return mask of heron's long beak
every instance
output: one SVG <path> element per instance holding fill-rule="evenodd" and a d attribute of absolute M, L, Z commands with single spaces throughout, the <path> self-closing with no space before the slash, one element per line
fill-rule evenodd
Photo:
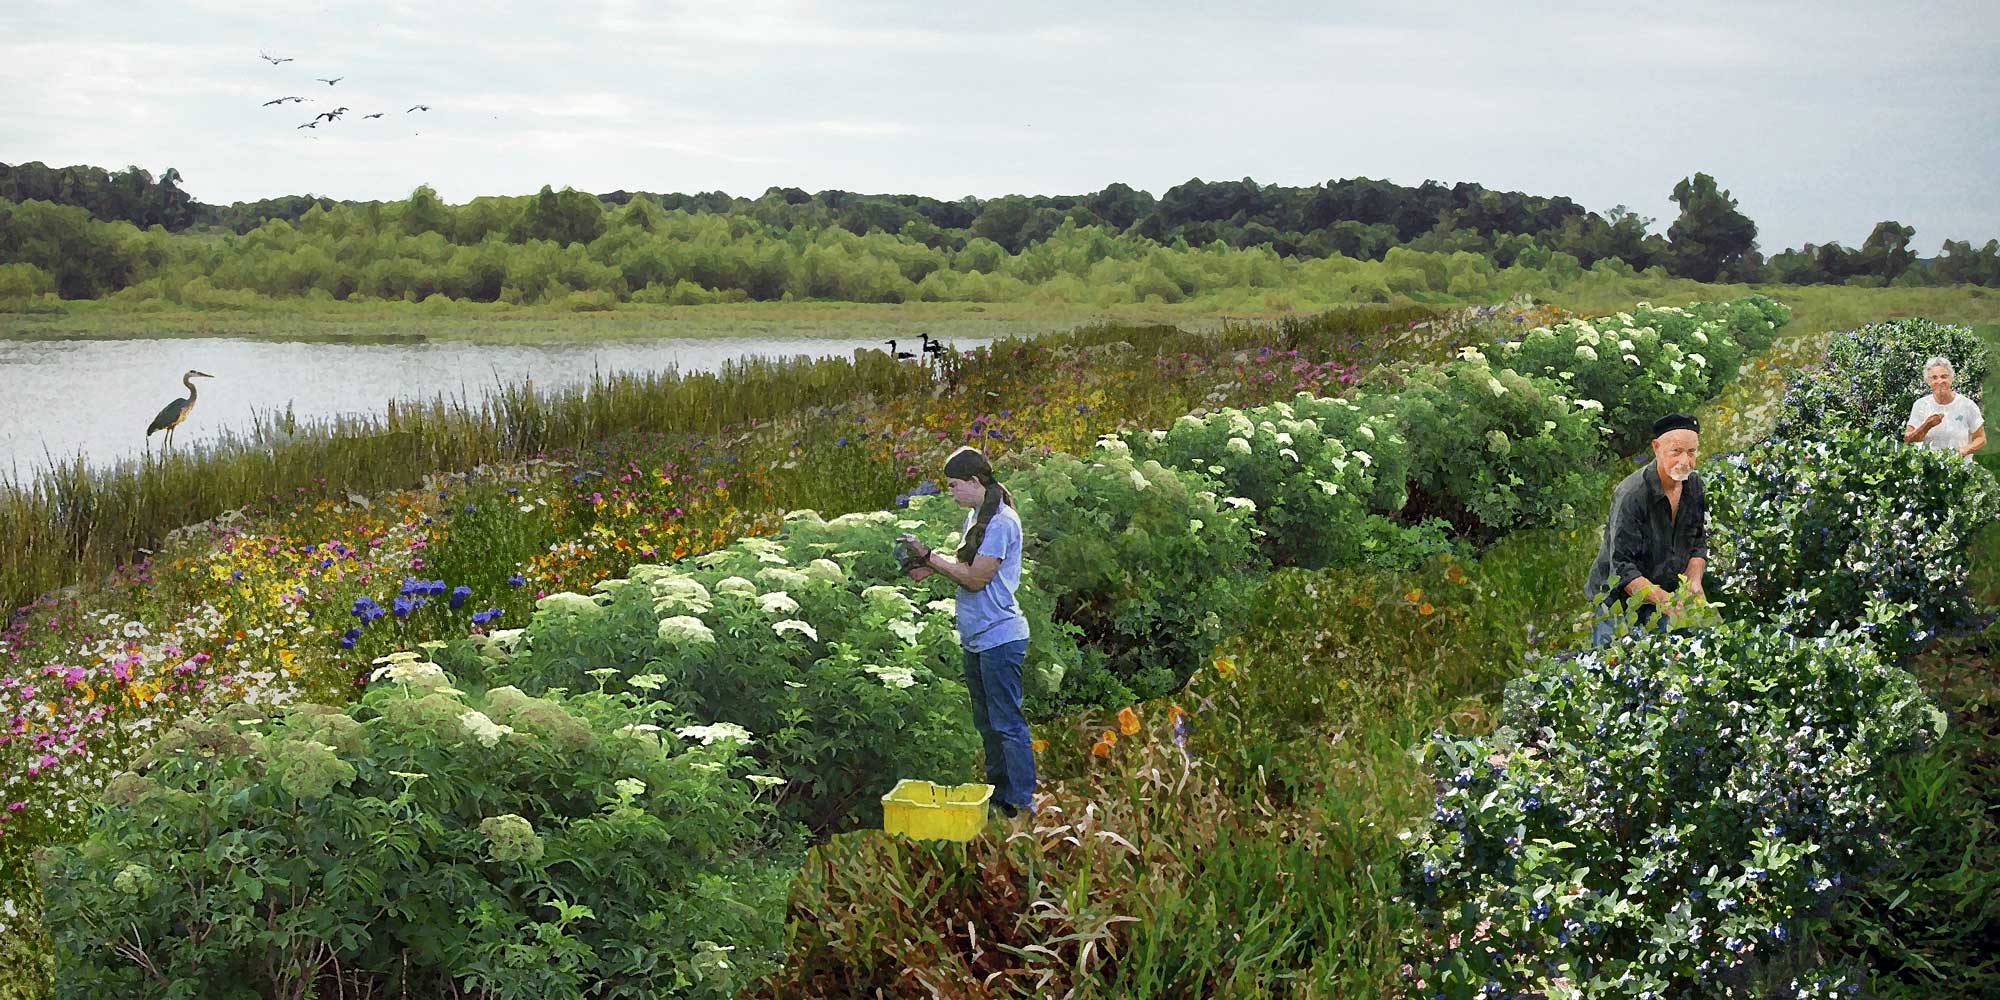
<path fill-rule="evenodd" d="M 204 372 L 196 371 L 191 372 L 193 376 L 213 378 L 214 376 Z"/>

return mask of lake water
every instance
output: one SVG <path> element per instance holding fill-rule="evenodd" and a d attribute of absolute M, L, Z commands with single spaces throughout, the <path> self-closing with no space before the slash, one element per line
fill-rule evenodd
<path fill-rule="evenodd" d="M 200 395 L 193 413 L 176 432 L 175 449 L 215 441 L 226 430 L 247 431 L 255 414 L 282 412 L 288 404 L 298 420 L 383 413 L 391 399 L 482 398 L 500 383 L 517 383 L 530 376 L 543 391 L 589 382 L 594 372 L 713 371 L 729 360 L 752 357 L 851 356 L 856 348 L 883 348 L 875 336 L 733 337 L 603 341 L 587 344 L 486 344 L 469 342 L 343 343 L 234 339 L 0 340 L 0 477 L 25 482 L 48 465 L 49 459 L 72 460 L 80 453 L 94 466 L 145 453 L 147 426 L 164 405 L 187 394 L 179 379 L 190 368 L 216 377 L 194 380 Z M 947 347 L 965 351 L 991 342 L 992 337 L 946 337 Z"/>

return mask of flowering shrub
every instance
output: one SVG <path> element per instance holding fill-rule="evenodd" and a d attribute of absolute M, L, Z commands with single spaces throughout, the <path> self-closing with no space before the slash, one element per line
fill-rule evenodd
<path fill-rule="evenodd" d="M 1826 925 L 1835 889 L 1861 872 L 1879 855 L 1877 782 L 1884 759 L 1944 725 L 1912 676 L 1881 661 L 1858 636 L 1803 641 L 1757 625 L 1731 624 L 1710 633 L 1621 642 L 1570 661 L 1544 659 L 1508 688 L 1499 729 L 1490 738 L 1433 737 L 1426 758 L 1440 789 L 1432 821 L 1404 859 L 1404 898 L 1425 924 L 1412 940 L 1423 994 L 1466 999 L 1566 985 L 1565 996 L 1828 996 L 1841 977 L 1797 972 L 1791 945 Z"/>
<path fill-rule="evenodd" d="M 1494 360 L 1522 372 L 1563 381 L 1571 395 L 1602 404 L 1613 450 L 1622 455 L 1639 450 L 1650 437 L 1650 426 L 1662 413 L 1689 411 L 1737 374 L 1746 349 L 1761 349 L 1790 317 L 1784 306 L 1761 295 L 1722 303 L 1703 303 L 1682 307 L 1657 307 L 1642 302 L 1632 310 L 1590 320 L 1577 318 L 1528 332 L 1521 340 L 1500 344 Z"/>
<path fill-rule="evenodd" d="M 1904 319 L 1870 324 L 1836 335 L 1828 346 L 1825 365 L 1799 372 L 1788 383 L 1778 433 L 1798 437 L 1824 429 L 1859 427 L 1900 440 L 1914 400 L 1930 392 L 1922 365 L 1934 355 L 1950 359 L 1955 369 L 1954 390 L 1978 401 L 1989 370 L 1986 346 L 1970 328 L 1920 319 Z"/>
<path fill-rule="evenodd" d="M 1882 653 L 1894 661 L 1916 651 L 1941 630 L 1966 625 L 1974 611 L 1966 596 L 1967 546 L 1973 535 L 2000 516 L 2000 487 L 1989 472 L 1952 454 L 1913 447 L 1872 432 L 1851 430 L 1805 440 L 1775 439 L 1730 460 L 1706 479 L 1711 521 L 1709 587 L 1722 595 L 1727 614 L 1767 621 L 1801 634 L 1822 634 L 1836 629 L 1862 627 Z"/>
<path fill-rule="evenodd" d="M 857 513 L 826 520 L 813 511 L 793 511 L 780 537 L 751 537 L 676 565 L 635 565 L 628 577 L 600 582 L 594 595 L 561 593 L 545 596 L 524 635 L 501 633 L 479 645 L 481 656 L 468 666 L 467 678 L 513 683 L 528 691 L 597 686 L 631 691 L 707 721 L 737 725 L 751 734 L 747 753 L 787 783 L 774 796 L 781 812 L 821 835 L 880 823 L 880 796 L 900 777 L 956 783 L 970 769 L 978 743 L 971 724 L 952 599 L 930 597 L 931 583 L 913 584 L 897 572 L 891 546 L 897 532 L 912 531 L 944 548 L 954 545 L 965 510 L 938 496 L 913 499 L 908 511 Z M 1042 597 L 1030 619 L 1041 653 L 1024 666 L 1032 685 L 1045 697 L 1078 659 L 1072 639 L 1047 617 L 1051 601 Z M 1024 566 L 1023 599 L 1033 589 Z"/>
<path fill-rule="evenodd" d="M 1226 493 L 1252 501 L 1262 549 L 1274 565 L 1312 567 L 1357 563 L 1368 552 L 1400 551 L 1392 539 L 1400 527 L 1370 510 L 1398 512 L 1406 501 L 1407 448 L 1391 416 L 1378 406 L 1372 415 L 1355 402 L 1300 393 L 1292 400 L 1249 409 L 1225 408 L 1211 413 L 1181 416 L 1166 430 L 1139 430 L 1105 438 L 1099 447 L 1128 452 L 1135 461 L 1156 460 L 1165 466 L 1214 477 Z"/>
<path fill-rule="evenodd" d="M 82 844 L 47 851 L 41 870 L 63 993 L 81 996 L 465 995 L 516 998 L 582 995 L 586 988 L 629 995 L 729 997 L 781 955 L 781 913 L 797 842 L 768 821 L 768 795 L 736 740 L 698 741 L 675 734 L 675 718 L 625 695 L 532 698 L 510 687 L 471 696 L 452 689 L 438 665 L 403 653 L 349 710 L 304 704 L 268 718 L 238 704 L 209 720 L 180 722 L 130 771 L 109 783 Z"/>
<path fill-rule="evenodd" d="M 1218 496 L 1207 476 L 1168 469 L 1156 461 L 1138 462 L 1110 447 L 1085 458 L 1053 453 L 1010 461 L 1007 482 L 1019 501 L 1027 554 L 1038 566 L 1036 584 L 1054 601 L 1056 617 L 1080 630 L 1081 638 L 1104 656 L 1108 677 L 1087 676 L 1063 687 L 1064 702 L 1111 707 L 1178 691 L 1239 612 L 1247 583 L 1262 576 L 1262 561 L 1251 539 L 1254 502 L 1238 497 Z"/>
<path fill-rule="evenodd" d="M 1592 469 L 1601 454 L 1602 425 L 1591 400 L 1570 400 L 1559 383 L 1492 367 L 1482 359 L 1464 359 L 1439 367 L 1420 367 L 1411 372 L 1392 401 L 1410 452 L 1410 503 L 1402 512 L 1406 522 L 1434 516 L 1448 520 L 1458 534 L 1482 543 L 1518 526 L 1564 526 L 1594 500 L 1598 475 Z"/>

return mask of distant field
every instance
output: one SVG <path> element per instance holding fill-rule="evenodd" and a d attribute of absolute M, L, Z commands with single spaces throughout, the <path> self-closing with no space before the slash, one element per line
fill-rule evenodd
<path fill-rule="evenodd" d="M 1259 319 L 1283 313 L 1136 305 L 1106 309 L 1028 304 L 920 303 L 893 305 L 850 303 L 751 303 L 690 306 L 627 305 L 601 312 L 572 312 L 554 308 L 459 304 L 434 309 L 418 304 L 319 305 L 286 303 L 267 310 L 206 310 L 142 311 L 114 303 L 70 302 L 41 311 L 0 312 L 0 339 L 129 339 L 171 337 L 247 337 L 375 343 L 402 343 L 449 339 L 516 343 L 637 338 L 702 338 L 735 336 L 848 337 L 867 331 L 915 340 L 920 332 L 939 339 L 1020 336 L 1109 321 L 1129 324 L 1166 323 L 1190 329 L 1210 328 L 1226 319 Z"/>
<path fill-rule="evenodd" d="M 345 303 L 273 299 L 269 305 L 245 309 L 162 307 L 166 303 L 90 301 L 37 302 L 0 309 L 0 339 L 127 339 L 169 337 L 246 337 L 367 343 L 409 343 L 438 339 L 522 343 L 674 337 L 851 336 L 972 338 L 1032 335 L 1109 321 L 1128 325 L 1165 323 L 1191 330 L 1207 330 L 1232 320 L 1267 320 L 1348 305 L 1339 290 L 1241 288 L 1170 304 L 1135 304 L 1104 307 L 1058 303 L 919 302 L 888 304 L 834 302 L 757 302 L 684 306 L 624 304 L 602 311 L 578 312 L 555 307 L 442 301 Z M 1843 286 L 1727 285 L 1637 276 L 1587 275 L 1560 288 L 1533 292 L 1534 299 L 1583 313 L 1607 313 L 1643 300 L 1664 304 L 1732 298 L 1755 292 L 1780 298 L 1795 310 L 1795 330 L 1820 332 L 1851 328 L 1869 320 L 1919 315 L 1951 323 L 2000 324 L 2000 291 L 1974 286 L 1875 289 Z M 1487 305 L 1500 298 L 1428 294 L 1409 300 L 1426 305 Z"/>

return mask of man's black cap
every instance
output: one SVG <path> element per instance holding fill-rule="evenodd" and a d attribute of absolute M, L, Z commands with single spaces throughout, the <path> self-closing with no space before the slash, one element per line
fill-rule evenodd
<path fill-rule="evenodd" d="M 1683 413 L 1674 413 L 1662 417 L 1655 421 L 1652 427 L 1652 437 L 1656 439 L 1661 436 L 1674 430 L 1685 429 L 1700 433 L 1699 421 L 1693 416 Z"/>

